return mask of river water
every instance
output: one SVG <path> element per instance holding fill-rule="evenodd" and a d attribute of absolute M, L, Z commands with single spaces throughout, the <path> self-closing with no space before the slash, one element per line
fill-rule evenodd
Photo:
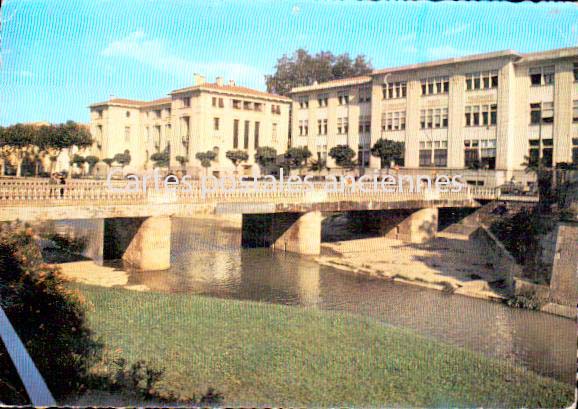
<path fill-rule="evenodd" d="M 152 272 L 130 272 L 128 285 L 144 285 L 153 291 L 172 292 L 184 292 L 222 298 L 257 301 L 289 305 L 299 308 L 316 308 L 360 314 L 388 324 L 414 330 L 426 336 L 522 366 L 541 374 L 571 383 L 575 381 L 576 359 L 576 321 L 538 312 L 511 308 L 499 303 L 446 293 L 414 286 L 357 276 L 331 267 L 321 266 L 310 258 L 262 249 L 240 249 L 241 234 L 239 229 L 223 222 L 192 219 L 177 219 L 173 222 L 171 267 L 168 271 Z"/>

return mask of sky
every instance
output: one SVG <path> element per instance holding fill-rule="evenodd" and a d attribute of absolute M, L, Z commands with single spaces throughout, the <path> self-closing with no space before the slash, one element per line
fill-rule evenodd
<path fill-rule="evenodd" d="M 510 49 L 523 52 L 578 46 L 578 7 L 570 3 L 486 3 L 424 2 L 293 1 L 171 0 L 4 0 L 1 11 L 0 47 L 0 125 L 4 126 L 20 122 L 63 122 L 69 119 L 86 123 L 89 119 L 88 104 L 107 100 L 111 96 L 147 100 L 165 97 L 171 90 L 192 85 L 195 72 L 213 82 L 216 76 L 232 79 L 239 85 L 265 90 L 264 76 L 274 72 L 277 59 L 302 47 L 313 53 L 321 51 L 366 55 L 377 69 L 479 53 Z"/>

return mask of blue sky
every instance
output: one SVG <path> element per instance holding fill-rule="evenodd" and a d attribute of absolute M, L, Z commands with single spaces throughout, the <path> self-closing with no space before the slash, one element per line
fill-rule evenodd
<path fill-rule="evenodd" d="M 171 90 L 192 84 L 194 72 L 203 73 L 210 82 L 217 76 L 236 79 L 237 84 L 265 90 L 264 74 L 273 73 L 277 58 L 300 47 L 313 51 L 328 50 L 334 53 L 366 54 L 376 69 L 463 55 L 507 49 L 529 52 L 578 45 L 578 8 L 575 4 L 447 3 L 369 3 L 341 1 L 278 1 L 90 0 L 76 1 L 6 0 L 2 7 L 0 94 L 0 125 L 34 121 L 60 122 L 69 119 L 88 122 L 88 104 L 108 99 L 110 95 L 135 99 L 153 99 L 163 97 Z"/>

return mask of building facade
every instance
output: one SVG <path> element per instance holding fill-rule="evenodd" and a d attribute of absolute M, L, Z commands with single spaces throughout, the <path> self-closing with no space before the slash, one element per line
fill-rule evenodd
<path fill-rule="evenodd" d="M 370 155 L 371 147 L 381 138 L 403 142 L 405 151 L 399 173 L 440 174 L 458 171 L 469 184 L 495 186 L 513 179 L 532 184 L 533 175 L 525 172 L 527 158 L 543 160 L 548 166 L 560 163 L 578 163 L 578 47 L 528 54 L 506 51 L 430 62 L 395 68 L 375 70 L 369 75 L 294 88 L 291 92 L 292 101 L 292 146 L 307 146 L 314 155 L 326 159 L 329 168 L 336 165 L 327 155 L 332 146 L 347 145 L 355 151 L 360 168 L 371 172 L 382 167 L 379 159 Z"/>
<path fill-rule="evenodd" d="M 290 99 L 280 96 L 238 86 L 232 80 L 225 84 L 222 78 L 217 78 L 216 83 L 206 83 L 202 76 L 196 75 L 194 86 L 172 91 L 169 97 L 148 102 L 114 98 L 108 101 L 90 105 L 90 127 L 94 140 L 93 153 L 101 159 L 110 158 L 128 149 L 132 160 L 126 170 L 137 172 L 150 169 L 155 165 L 151 157 L 156 153 L 166 153 L 169 157 L 169 168 L 174 169 L 186 168 L 189 174 L 198 175 L 208 172 L 212 174 L 225 174 L 240 170 L 244 175 L 259 174 L 259 168 L 254 159 L 257 148 L 267 146 L 275 148 L 280 155 L 286 151 L 288 144 Z M 226 152 L 232 150 L 245 150 L 250 158 L 237 169 L 226 156 Z M 215 151 L 216 157 L 207 170 L 203 169 L 200 161 L 195 157 L 198 152 Z"/>

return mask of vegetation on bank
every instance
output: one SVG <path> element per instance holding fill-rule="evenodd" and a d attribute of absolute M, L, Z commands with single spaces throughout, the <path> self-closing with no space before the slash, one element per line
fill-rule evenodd
<path fill-rule="evenodd" d="M 458 348 L 425 338 L 407 330 L 386 326 L 371 319 L 354 315 L 260 303 L 217 299 L 187 294 L 142 293 L 120 289 L 108 289 L 72 283 L 87 299 L 89 325 L 101 338 L 109 350 L 117 351 L 128 363 L 143 359 L 164 365 L 165 377 L 156 385 L 159 391 L 185 398 L 193 391 L 204 390 L 210 385 L 223 393 L 226 405 L 243 405 L 396 406 L 424 406 L 557 407 L 568 406 L 573 398 L 573 386 L 540 376 L 532 372 Z"/>

